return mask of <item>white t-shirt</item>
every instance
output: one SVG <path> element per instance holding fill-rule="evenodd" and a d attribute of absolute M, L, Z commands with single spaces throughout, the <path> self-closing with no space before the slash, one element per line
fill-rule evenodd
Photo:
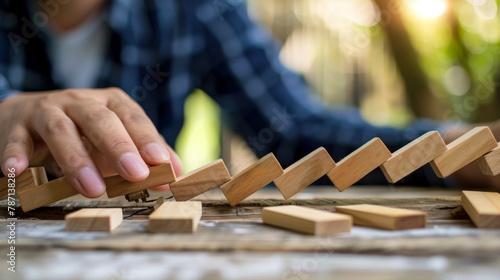
<path fill-rule="evenodd" d="M 100 15 L 95 15 L 80 26 L 75 29 L 63 34 L 57 34 L 51 32 L 52 39 L 48 46 L 48 51 L 53 67 L 53 78 L 65 88 L 90 88 L 94 87 L 96 82 L 108 40 L 109 30 L 105 25 Z"/>

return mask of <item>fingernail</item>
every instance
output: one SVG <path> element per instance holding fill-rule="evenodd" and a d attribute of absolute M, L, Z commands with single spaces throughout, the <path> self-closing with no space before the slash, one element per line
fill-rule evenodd
<path fill-rule="evenodd" d="M 139 177 L 145 177 L 149 173 L 149 169 L 148 168 L 142 159 L 138 156 L 132 153 L 127 153 L 123 154 L 120 160 L 121 164 L 123 167 L 125 171 L 129 176 L 138 178 Z"/>
<path fill-rule="evenodd" d="M 6 170 L 7 169 L 13 168 L 17 170 L 18 168 L 18 162 L 17 158 L 13 157 L 6 159 L 4 166 Z"/>
<path fill-rule="evenodd" d="M 170 155 L 166 149 L 165 147 L 160 144 L 155 142 L 156 143 L 150 143 L 146 145 L 144 151 L 147 156 L 151 159 L 157 162 L 166 162 L 170 160 Z"/>
<path fill-rule="evenodd" d="M 86 194 L 93 196 L 98 196 L 105 192 L 106 187 L 102 177 L 97 171 L 90 167 L 83 167 L 78 173 L 78 180 L 83 189 Z"/>

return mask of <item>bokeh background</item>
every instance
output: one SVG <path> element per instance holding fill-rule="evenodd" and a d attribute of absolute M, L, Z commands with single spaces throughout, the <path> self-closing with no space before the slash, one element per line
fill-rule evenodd
<path fill-rule="evenodd" d="M 416 118 L 428 118 L 436 120 L 461 120 L 471 122 L 484 122 L 500 118 L 500 42 L 500 19 L 498 15 L 499 0 L 262 0 L 240 1 L 242 5 L 248 5 L 252 17 L 272 33 L 281 46 L 281 59 L 287 66 L 304 75 L 316 94 L 331 106 L 354 106 L 359 108 L 367 120 L 377 125 L 404 126 Z M 186 104 L 186 123 L 175 147 L 183 160 L 185 171 L 192 170 L 222 156 L 228 162 L 232 163 L 229 167 L 233 173 L 245 167 L 255 159 L 242 140 L 221 126 L 218 106 L 201 91 L 195 91 Z"/>

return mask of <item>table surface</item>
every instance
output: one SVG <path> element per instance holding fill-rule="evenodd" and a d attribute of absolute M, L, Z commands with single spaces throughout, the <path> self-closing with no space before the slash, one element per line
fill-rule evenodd
<path fill-rule="evenodd" d="M 154 202 L 130 203 L 121 198 L 110 200 L 104 198 L 89 200 L 78 196 L 26 213 L 16 210 L 20 215 L 16 223 L 16 241 L 17 273 L 8 272 L 6 267 L 0 271 L 0 279 L 331 279 L 333 275 L 338 279 L 500 279 L 500 230 L 484 230 L 475 228 L 460 205 L 460 191 L 425 188 L 379 186 L 356 186 L 340 193 L 331 186 L 308 188 L 289 200 L 284 200 L 275 188 L 262 189 L 235 207 L 230 207 L 218 188 L 196 198 L 203 202 L 203 214 L 198 231 L 194 234 L 146 234 L 147 215 L 151 213 Z M 349 205 L 365 203 L 421 210 L 428 212 L 428 228 L 399 231 L 388 231 L 354 226 L 351 233 L 324 237 L 313 237 L 263 225 L 261 218 L 262 207 L 276 205 L 293 204 L 331 211 L 338 205 Z M 123 207 L 125 220 L 119 228 L 111 233 L 77 233 L 64 231 L 64 216 L 83 207 Z M 1 262 L 5 263 L 8 236 L 7 221 L 3 220 L 0 230 Z M 0 217 L 7 217 L 6 201 L 0 203 Z M 168 196 L 168 193 L 155 193 L 152 197 Z"/>

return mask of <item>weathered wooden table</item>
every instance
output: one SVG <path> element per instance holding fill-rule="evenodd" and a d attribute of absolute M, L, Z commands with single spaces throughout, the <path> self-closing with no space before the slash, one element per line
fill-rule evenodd
<path fill-rule="evenodd" d="M 88 200 L 77 197 L 26 213 L 16 210 L 20 215 L 16 223 L 16 274 L 7 270 L 6 259 L 9 250 L 7 220 L 1 220 L 0 239 L 2 260 L 0 279 L 333 279 L 452 279 L 500 279 L 500 230 L 481 230 L 475 228 L 464 211 L 460 209 L 460 192 L 432 188 L 354 187 L 340 193 L 331 186 L 307 188 L 291 200 L 283 200 L 277 190 L 272 188 L 262 190 L 235 207 L 229 206 L 218 189 L 196 198 L 203 201 L 203 216 L 197 234 L 149 234 L 144 231 L 153 203 L 130 203 L 123 200 Z M 293 204 L 334 211 L 336 205 L 367 203 L 427 211 L 429 219 L 427 228 L 402 231 L 387 231 L 354 226 L 352 233 L 326 237 L 312 237 L 263 225 L 260 218 L 262 206 Z M 125 220 L 114 233 L 77 233 L 64 231 L 64 214 L 86 207 L 123 207 Z M 6 203 L 2 201 L 0 217 L 7 218 Z"/>

